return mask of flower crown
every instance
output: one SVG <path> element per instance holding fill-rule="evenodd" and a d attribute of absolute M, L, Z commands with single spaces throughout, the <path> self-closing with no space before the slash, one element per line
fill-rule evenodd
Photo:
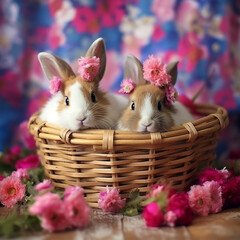
<path fill-rule="evenodd" d="M 156 86 L 161 88 L 164 87 L 165 89 L 166 101 L 164 102 L 168 105 L 169 105 L 176 100 L 178 95 L 176 90 L 171 82 L 171 77 L 172 76 L 167 73 L 167 65 L 163 63 L 162 62 L 160 58 L 156 58 L 152 55 L 150 55 L 148 59 L 143 63 L 143 78 Z M 124 79 L 121 84 L 121 88 L 119 91 L 119 93 L 129 94 L 130 93 L 134 90 L 135 86 L 135 85 L 132 79 Z"/>
<path fill-rule="evenodd" d="M 93 81 L 94 77 L 98 74 L 100 67 L 100 58 L 98 58 L 95 56 L 91 58 L 86 57 L 82 57 L 78 59 L 78 63 L 79 67 L 78 68 L 78 72 L 83 80 L 90 82 Z M 61 90 L 62 83 L 62 79 L 56 76 L 53 76 L 49 86 L 51 95 L 52 94 L 56 94 L 56 93 Z"/>

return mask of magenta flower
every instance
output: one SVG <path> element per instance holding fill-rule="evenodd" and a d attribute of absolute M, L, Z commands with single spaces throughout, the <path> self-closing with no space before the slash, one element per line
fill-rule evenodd
<path fill-rule="evenodd" d="M 62 83 L 62 79 L 57 77 L 58 76 L 53 76 L 52 80 L 50 82 L 49 89 L 50 87 L 50 92 L 51 94 L 55 94 L 61 90 Z"/>
<path fill-rule="evenodd" d="M 35 168 L 39 166 L 40 163 L 39 158 L 37 155 L 32 154 L 30 155 L 29 155 L 23 159 L 18 160 L 15 165 L 16 169 L 21 169 L 19 168 L 26 169 Z"/>
<path fill-rule="evenodd" d="M 10 153 L 15 156 L 19 156 L 21 154 L 22 148 L 21 146 L 17 145 L 13 146 L 10 148 Z"/>
<path fill-rule="evenodd" d="M 175 225 L 175 221 L 176 223 L 177 218 L 176 214 L 172 211 L 168 211 L 164 216 L 164 220 L 167 225 L 171 227 L 174 227 Z"/>
<path fill-rule="evenodd" d="M 42 181 L 44 182 L 38 183 L 35 187 L 34 186 L 35 190 L 40 191 L 51 190 L 53 187 L 53 185 L 52 185 L 50 180 L 46 179 L 44 180 Z"/>
<path fill-rule="evenodd" d="M 222 210 L 223 202 L 222 195 L 222 191 L 221 187 L 218 182 L 214 181 L 208 181 L 204 183 L 203 186 L 210 194 L 211 201 L 210 208 L 210 212 L 213 213 L 217 213 L 221 211 Z"/>
<path fill-rule="evenodd" d="M 83 195 L 83 193 L 82 188 L 78 187 L 70 187 L 71 191 L 66 190 L 67 194 L 64 199 L 64 204 L 65 216 L 70 225 L 74 226 L 75 227 L 84 227 L 88 225 L 90 220 L 90 213 L 91 211 Z"/>
<path fill-rule="evenodd" d="M 100 58 L 98 58 L 95 56 L 91 58 L 84 57 L 80 57 L 82 58 L 78 59 L 78 63 L 79 67 L 78 68 L 78 72 L 83 79 L 87 81 L 92 81 L 97 74 L 98 74 L 100 67 Z"/>
<path fill-rule="evenodd" d="M 123 80 L 120 86 L 121 86 L 121 90 L 120 88 L 119 93 L 129 94 L 130 93 L 134 90 L 135 86 L 134 81 L 133 83 L 132 79 L 123 79 Z"/>
<path fill-rule="evenodd" d="M 188 194 L 184 192 L 179 192 L 181 193 L 176 193 L 171 196 L 168 201 L 167 212 L 170 211 L 174 212 L 176 216 L 176 220 L 174 224 L 177 226 L 185 225 L 189 225 L 192 221 L 193 219 L 193 215 L 191 207 L 189 205 L 189 201 Z"/>
<path fill-rule="evenodd" d="M 171 84 L 168 84 L 165 88 L 166 100 L 166 104 L 169 105 L 173 102 L 175 102 L 177 97 L 178 96 L 177 91 L 174 87 L 173 84 L 169 83 Z"/>
<path fill-rule="evenodd" d="M 210 212 L 211 208 L 211 195 L 208 188 L 198 185 L 193 185 L 188 193 L 189 197 L 189 202 L 190 206 L 195 214 L 203 216 L 207 216 Z"/>
<path fill-rule="evenodd" d="M 164 221 L 164 215 L 159 206 L 158 203 L 154 202 L 153 202 L 145 206 L 145 207 L 143 211 L 142 216 L 144 218 L 145 222 L 148 227 L 158 227 L 162 225 Z"/>
<path fill-rule="evenodd" d="M 149 81 L 155 85 L 161 87 L 166 85 L 170 83 L 171 81 L 171 77 L 167 72 L 167 65 L 162 63 L 161 59 L 157 58 L 155 58 L 152 54 L 143 64 L 143 78 Z"/>
<path fill-rule="evenodd" d="M 107 186 L 107 189 L 103 191 L 100 192 L 100 194 L 98 202 L 99 206 L 103 211 L 112 212 L 117 212 L 121 210 L 125 205 L 125 199 L 121 199 L 121 197 L 117 188 L 113 187 L 114 188 L 108 188 Z"/>
<path fill-rule="evenodd" d="M 0 181 L 0 200 L 1 202 L 5 207 L 12 208 L 15 204 L 23 199 L 25 195 L 25 186 L 19 178 L 11 176 L 9 176 Z"/>
<path fill-rule="evenodd" d="M 12 177 L 16 177 L 22 179 L 20 180 L 25 179 L 29 180 L 30 178 L 29 174 L 28 174 L 26 169 L 23 169 L 21 168 L 16 171 L 13 171 L 11 175 Z"/>
<path fill-rule="evenodd" d="M 50 192 L 40 196 L 35 197 L 35 202 L 31 207 L 30 205 L 29 211 L 32 215 L 36 215 L 40 217 L 41 221 L 41 226 L 45 229 L 51 232 L 60 231 L 67 229 L 69 226 L 69 224 L 67 220 L 66 221 L 64 206 L 58 195 Z"/>
<path fill-rule="evenodd" d="M 19 126 L 18 131 L 18 136 L 20 140 L 26 147 L 30 149 L 34 149 L 36 146 L 34 138 L 32 134 L 31 135 L 28 129 L 28 121 L 26 121 L 22 122 Z"/>
<path fill-rule="evenodd" d="M 223 202 L 225 208 L 230 207 L 236 207 L 240 206 L 240 176 L 236 176 L 238 177 L 233 177 L 229 180 L 222 186 L 222 190 Z"/>
<path fill-rule="evenodd" d="M 225 169 L 221 170 L 214 169 L 210 167 L 208 168 L 207 168 L 200 173 L 198 177 L 199 179 L 199 183 L 202 184 L 207 181 L 215 181 L 219 183 L 220 185 L 221 186 L 228 181 L 226 180 L 228 179 L 232 176 L 231 175 L 229 171 Z"/>
<path fill-rule="evenodd" d="M 1 182 L 4 178 L 4 176 L 0 174 L 0 180 Z"/>

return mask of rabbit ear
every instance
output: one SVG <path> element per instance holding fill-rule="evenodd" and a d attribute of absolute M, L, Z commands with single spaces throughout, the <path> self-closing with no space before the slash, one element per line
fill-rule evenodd
<path fill-rule="evenodd" d="M 71 76 L 75 76 L 75 75 L 71 68 L 65 61 L 58 57 L 52 54 L 46 52 L 42 52 L 38 54 L 38 58 L 40 62 L 42 68 L 46 76 L 49 80 L 52 80 L 53 76 L 56 76 L 64 80 L 66 80 Z"/>
<path fill-rule="evenodd" d="M 171 74 L 172 79 L 172 81 L 171 79 L 173 85 L 175 85 L 177 79 L 178 69 L 177 71 L 177 66 L 179 62 L 178 61 L 174 61 L 176 62 L 173 62 L 167 65 L 167 72 L 170 76 Z"/>
<path fill-rule="evenodd" d="M 95 56 L 99 58 L 100 58 L 100 67 L 98 77 L 99 75 L 99 81 L 101 80 L 104 74 L 106 66 L 106 53 L 105 44 L 103 38 L 97 38 L 99 39 L 95 40 L 89 48 L 85 56 L 86 57 L 93 58 L 91 57 Z"/>
<path fill-rule="evenodd" d="M 124 72 L 124 78 L 131 78 L 136 85 L 139 85 L 146 84 L 146 82 L 143 78 L 143 67 L 141 62 L 136 57 L 132 55 L 128 55 L 125 63 Z"/>

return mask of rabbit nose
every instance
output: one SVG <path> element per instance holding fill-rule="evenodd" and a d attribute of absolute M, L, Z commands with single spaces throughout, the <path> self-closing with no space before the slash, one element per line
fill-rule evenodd
<path fill-rule="evenodd" d="M 87 117 L 85 117 L 78 119 L 82 124 L 83 122 L 86 118 Z"/>
<path fill-rule="evenodd" d="M 152 125 L 152 123 L 143 123 L 143 126 L 147 127 L 146 128 Z"/>

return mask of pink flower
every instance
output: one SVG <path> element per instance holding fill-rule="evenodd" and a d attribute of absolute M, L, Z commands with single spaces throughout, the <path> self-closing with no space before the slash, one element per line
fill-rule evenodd
<path fill-rule="evenodd" d="M 172 211 L 168 211 L 164 216 L 164 220 L 167 225 L 171 227 L 174 227 L 175 225 L 175 221 L 176 223 L 177 218 L 176 214 Z"/>
<path fill-rule="evenodd" d="M 32 215 L 36 215 L 40 217 L 41 221 L 41 226 L 45 229 L 51 232 L 64 230 L 69 227 L 69 224 L 67 220 L 66 221 L 64 206 L 58 195 L 50 192 L 40 196 L 35 197 L 35 202 L 31 207 L 30 205 L 29 211 Z"/>
<path fill-rule="evenodd" d="M 109 27 L 113 27 L 118 25 L 121 21 L 125 14 L 124 10 L 125 4 L 126 3 L 122 0 L 115 1 L 109 0 L 101 0 L 96 2 L 98 14 L 100 19 L 102 19 L 100 21 L 103 25 L 104 26 Z"/>
<path fill-rule="evenodd" d="M 211 201 L 210 206 L 210 212 L 213 213 L 217 213 L 221 211 L 222 209 L 223 203 L 222 196 L 222 192 L 221 187 L 218 182 L 214 181 L 208 181 L 204 183 L 203 186 L 210 194 Z"/>
<path fill-rule="evenodd" d="M 175 101 L 177 97 L 177 92 L 173 85 L 174 84 L 169 83 L 165 88 L 166 100 L 166 104 L 169 105 L 173 102 L 175 102 Z"/>
<path fill-rule="evenodd" d="M 82 188 L 78 187 L 71 187 L 71 190 L 64 199 L 64 204 L 65 216 L 67 220 L 72 226 L 77 227 L 84 227 L 88 225 L 90 220 L 90 213 L 91 211 L 84 198 Z"/>
<path fill-rule="evenodd" d="M 18 160 L 15 166 L 16 168 L 17 169 L 21 169 L 19 168 L 26 169 L 35 168 L 39 166 L 40 163 L 39 158 L 37 155 L 32 154 L 23 159 Z"/>
<path fill-rule="evenodd" d="M 30 178 L 29 174 L 28 174 L 26 169 L 23 169 L 21 168 L 16 171 L 13 171 L 11 175 L 12 177 L 16 177 L 22 180 L 22 179 L 26 179 L 29 180 Z"/>
<path fill-rule="evenodd" d="M 52 80 L 50 82 L 49 89 L 50 87 L 50 92 L 51 94 L 55 94 L 61 90 L 62 83 L 62 79 L 57 77 L 58 76 L 54 76 Z"/>
<path fill-rule="evenodd" d="M 0 180 L 1 182 L 4 178 L 4 176 L 0 174 Z"/>
<path fill-rule="evenodd" d="M 120 88 L 119 93 L 129 94 L 130 93 L 134 90 L 135 86 L 134 81 L 133 83 L 132 79 L 123 79 L 123 80 L 120 86 L 121 86 L 121 90 Z"/>
<path fill-rule="evenodd" d="M 224 183 L 225 183 L 230 176 L 231 175 L 229 171 L 224 169 L 224 171 L 211 168 L 210 166 L 209 168 L 207 168 L 200 173 L 198 177 L 199 179 L 199 183 L 202 184 L 207 181 L 215 181 L 219 183 L 221 187 Z"/>
<path fill-rule="evenodd" d="M 155 184 L 150 186 L 150 191 L 148 195 L 146 196 L 149 197 L 153 196 L 157 196 L 160 194 L 158 193 L 164 192 L 168 192 L 167 198 L 168 197 L 169 199 L 174 193 L 175 195 L 176 191 L 174 188 L 172 188 L 165 184 Z"/>
<path fill-rule="evenodd" d="M 99 206 L 103 211 L 112 212 L 117 212 L 121 210 L 125 205 L 125 199 L 121 199 L 121 197 L 117 188 L 113 187 L 114 188 L 108 188 L 107 186 L 107 189 L 103 191 L 100 192 L 100 194 L 98 202 Z"/>
<path fill-rule="evenodd" d="M 18 137 L 21 142 L 28 148 L 30 149 L 34 149 L 36 147 L 34 138 L 32 134 L 31 135 L 28 129 L 28 121 L 24 121 L 19 125 L 18 132 Z"/>
<path fill-rule="evenodd" d="M 67 187 L 65 190 L 64 195 L 64 199 L 67 199 L 69 195 L 70 196 L 72 193 L 77 192 L 78 192 L 79 195 L 83 195 L 83 188 L 82 188 L 79 186 L 70 186 L 72 187 Z"/>
<path fill-rule="evenodd" d="M 145 220 L 146 225 L 149 227 L 158 227 L 162 225 L 164 220 L 164 215 L 159 206 L 158 203 L 154 202 L 153 202 L 145 206 L 145 207 L 143 211 L 142 216 Z"/>
<path fill-rule="evenodd" d="M 224 207 L 226 208 L 229 207 L 236 207 L 240 206 L 240 176 L 236 176 L 238 177 L 233 177 L 226 182 L 222 187 L 222 191 Z"/>
<path fill-rule="evenodd" d="M 87 7 L 77 7 L 76 10 L 75 17 L 72 22 L 72 23 L 75 27 L 77 32 L 83 33 L 86 32 L 93 34 L 97 33 L 99 32 L 101 27 L 100 24 L 99 17 L 96 11 L 96 10 L 89 8 L 91 7 L 85 6 Z"/>
<path fill-rule="evenodd" d="M 11 176 L 9 176 L 0 181 L 0 200 L 3 205 L 9 208 L 13 207 L 17 202 L 22 200 L 24 198 L 25 194 L 25 184 L 23 184 L 19 178 Z"/>
<path fill-rule="evenodd" d="M 19 156 L 21 154 L 22 148 L 21 146 L 17 145 L 13 146 L 10 148 L 10 153 L 15 156 Z"/>
<path fill-rule="evenodd" d="M 47 190 L 51 190 L 53 187 L 50 180 L 46 179 L 44 180 L 42 180 L 44 181 L 38 184 L 34 187 L 36 189 L 34 190 L 40 191 Z"/>
<path fill-rule="evenodd" d="M 98 74 L 100 67 L 100 59 L 95 56 L 91 58 L 84 57 L 80 57 L 82 58 L 78 59 L 78 66 L 79 64 L 78 72 L 83 79 L 87 81 L 92 81 L 97 74 Z"/>
<path fill-rule="evenodd" d="M 188 225 L 192 222 L 193 218 L 193 215 L 192 210 L 189 205 L 189 203 L 188 194 L 184 192 L 179 192 L 181 193 L 176 193 L 172 195 L 169 199 L 167 209 L 166 209 L 168 213 L 168 211 L 172 211 L 175 213 L 176 217 L 175 225 Z"/>
<path fill-rule="evenodd" d="M 193 185 L 188 193 L 189 197 L 189 202 L 190 206 L 195 214 L 203 216 L 207 216 L 210 212 L 211 208 L 211 195 L 208 188 L 206 188 L 203 186 L 198 185 Z"/>
<path fill-rule="evenodd" d="M 152 83 L 157 86 L 161 87 L 170 83 L 171 81 L 171 77 L 167 72 L 167 68 L 166 64 L 163 64 L 161 60 L 161 59 L 153 57 L 153 55 L 151 55 L 143 64 L 143 72 L 144 70 L 143 76 L 144 78 Z"/>
<path fill-rule="evenodd" d="M 66 41 L 66 37 L 63 32 L 63 28 L 57 23 L 53 23 L 50 28 L 49 30 L 48 41 L 52 50 L 54 50 L 60 46 L 64 45 Z"/>

